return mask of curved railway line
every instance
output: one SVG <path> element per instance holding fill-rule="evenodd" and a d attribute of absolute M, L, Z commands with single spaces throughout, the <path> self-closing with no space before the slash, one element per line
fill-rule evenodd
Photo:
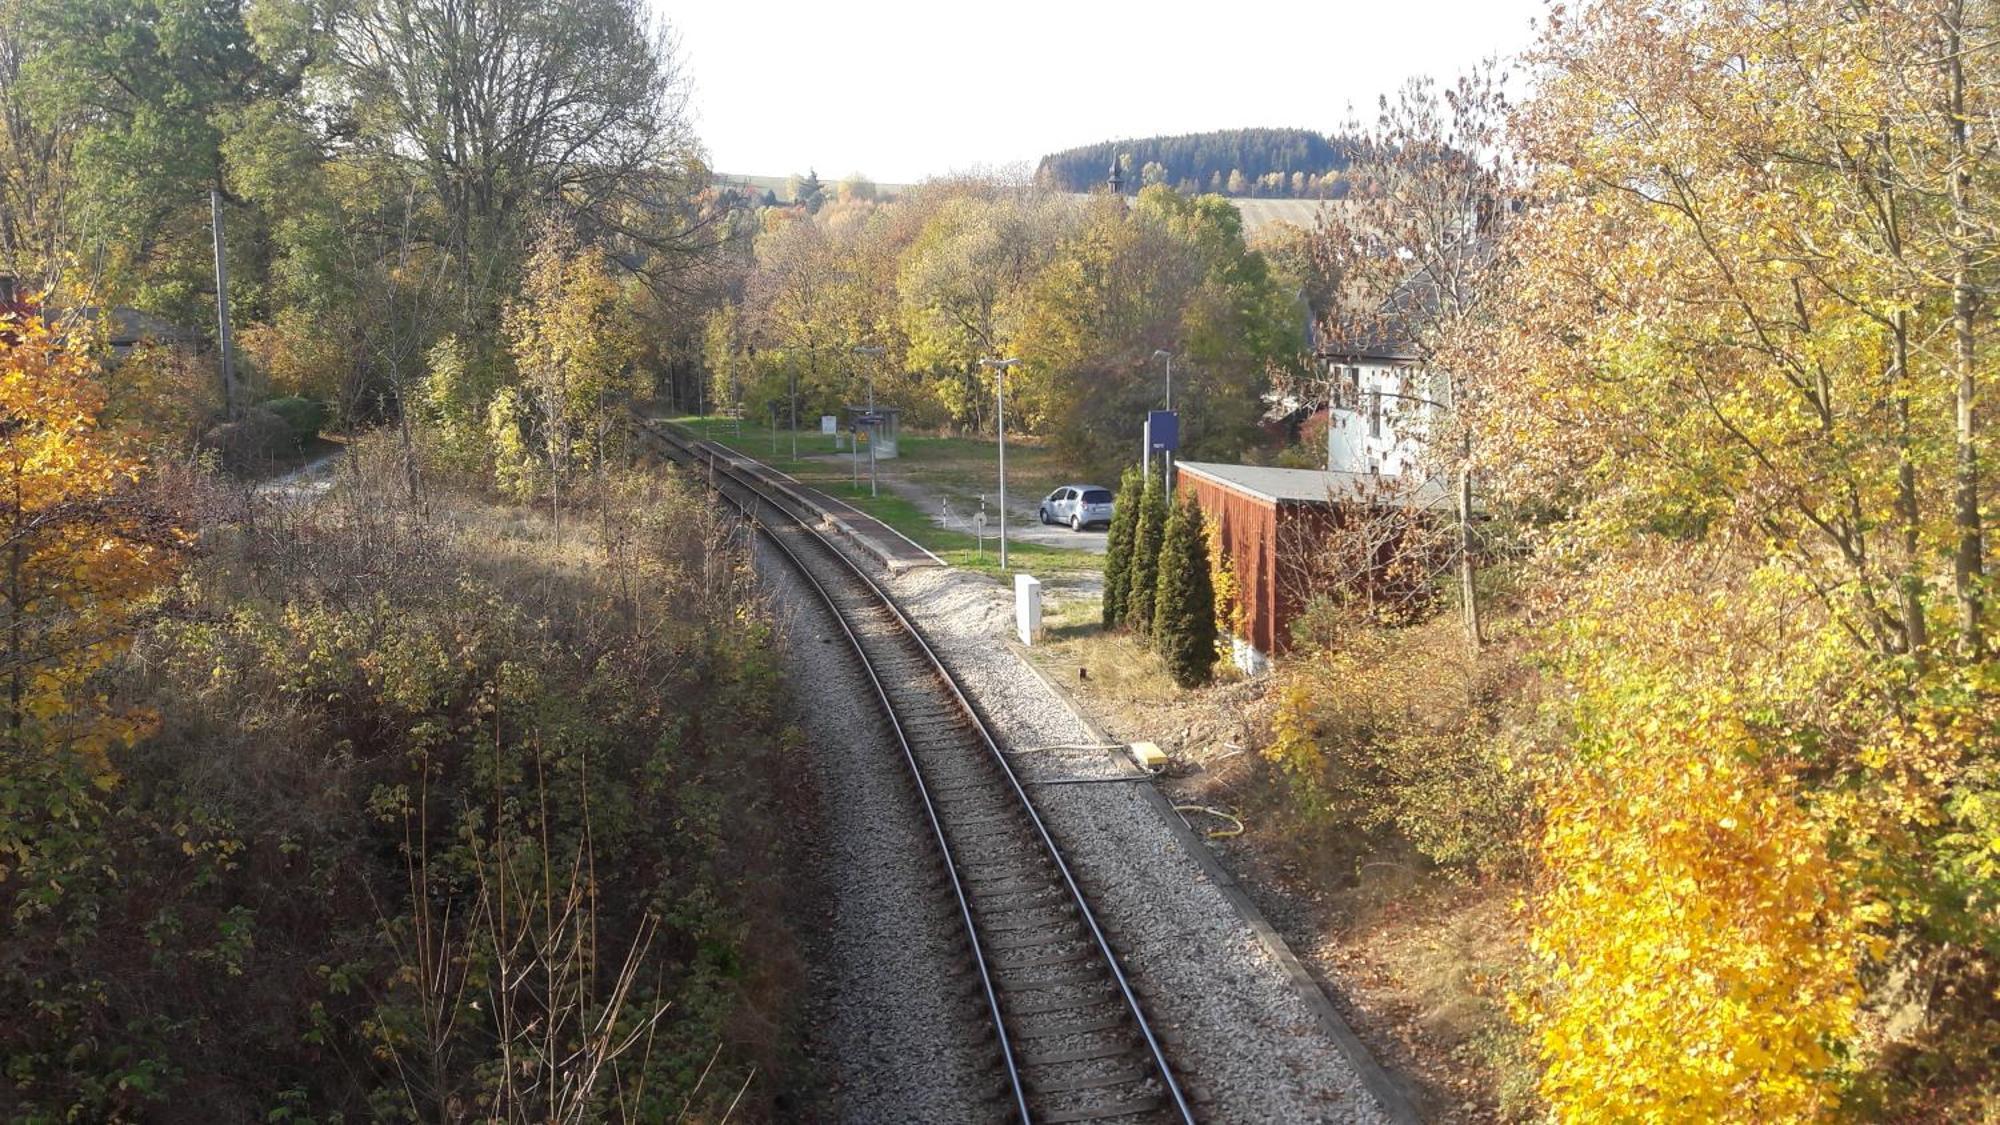
<path fill-rule="evenodd" d="M 995 738 L 950 672 L 915 627 L 871 578 L 812 525 L 812 518 L 781 484 L 762 479 L 703 444 L 641 421 L 639 431 L 671 458 L 704 470 L 711 485 L 768 536 L 825 602 L 856 652 L 910 773 L 965 933 L 965 949 L 998 1046 L 1010 1116 L 1024 1122 L 1195 1122 L 1193 1110 L 1089 902 Z"/>

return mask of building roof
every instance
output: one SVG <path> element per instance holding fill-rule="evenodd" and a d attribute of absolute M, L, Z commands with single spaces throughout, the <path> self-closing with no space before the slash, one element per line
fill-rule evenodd
<path fill-rule="evenodd" d="M 1431 265 L 1413 270 L 1382 303 L 1373 314 L 1348 327 L 1344 335 L 1334 334 L 1315 341 L 1315 355 L 1337 361 L 1374 361 L 1408 365 L 1421 360 L 1417 336 L 1443 311 L 1445 287 Z M 1481 270 L 1494 258 L 1495 244 L 1492 237 L 1481 235 L 1448 251 L 1444 265 L 1452 272 Z"/>
<path fill-rule="evenodd" d="M 1439 479 L 1412 475 L 1391 476 L 1345 472 L 1182 461 L 1175 464 L 1176 469 L 1258 498 L 1276 503 L 1332 504 L 1362 502 L 1385 505 L 1412 502 L 1424 507 L 1446 506 L 1449 502 L 1449 493 Z"/>
<path fill-rule="evenodd" d="M 104 321 L 108 344 L 115 348 L 129 348 L 143 342 L 172 343 L 198 343 L 205 339 L 201 330 L 180 325 L 151 313 L 125 306 L 80 306 L 59 312 L 50 309 L 51 318 L 93 324 Z"/>

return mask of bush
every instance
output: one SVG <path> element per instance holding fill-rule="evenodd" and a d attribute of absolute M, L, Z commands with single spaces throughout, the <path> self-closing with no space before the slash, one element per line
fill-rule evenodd
<path fill-rule="evenodd" d="M 73 755 L 0 753 L 0 1071 L 0 1119 L 33 1121 L 646 1120 L 719 1120 L 749 1074 L 768 1075 L 786 1047 L 788 937 L 781 918 L 784 850 L 771 785 L 784 735 L 769 627 L 753 603 L 747 561 L 691 481 L 629 481 L 601 513 L 618 553 L 503 532 L 511 513 L 440 491 L 433 499 L 484 530 L 401 511 L 399 458 L 387 442 L 364 438 L 329 500 L 208 529 L 212 546 L 111 687 L 159 712 L 157 733 L 113 754 L 114 779 L 93 778 Z M 761 1085 L 738 1111 L 769 1121 Z"/>
<path fill-rule="evenodd" d="M 209 428 L 203 436 L 202 445 L 217 452 L 225 466 L 239 470 L 254 469 L 297 450 L 292 429 L 283 417 L 264 406 L 253 406 L 240 418 L 219 423 Z"/>
<path fill-rule="evenodd" d="M 328 419 L 327 406 L 319 400 L 295 396 L 289 396 L 270 400 L 262 404 L 262 408 L 270 411 L 282 419 L 288 427 L 295 447 L 302 448 L 316 440 Z"/>
<path fill-rule="evenodd" d="M 1340 647 L 1302 650 L 1286 665 L 1266 758 L 1277 766 L 1303 821 L 1354 845 L 1404 843 L 1435 864 L 1497 874 L 1518 868 L 1525 857 L 1522 835 L 1533 801 L 1524 762 L 1535 755 L 1531 705 L 1520 698 L 1526 673 L 1514 651 L 1498 645 L 1475 658 L 1465 651 L 1454 620 L 1438 620 L 1406 629 L 1370 625 L 1349 613 L 1339 630 Z"/>

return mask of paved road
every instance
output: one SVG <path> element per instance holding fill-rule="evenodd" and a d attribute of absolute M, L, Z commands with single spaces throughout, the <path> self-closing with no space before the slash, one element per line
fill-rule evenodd
<path fill-rule="evenodd" d="M 1037 504 L 1049 490 L 1036 481 L 1035 486 L 1018 493 L 1010 486 L 1007 536 L 1010 542 L 1026 542 L 1101 554 L 1107 549 L 1107 533 L 1101 529 L 1076 532 L 1064 526 L 1044 526 L 1037 519 Z M 958 492 L 883 470 L 880 475 L 880 485 L 917 505 L 940 527 L 967 533 L 973 532 L 972 519 L 980 509 L 980 495 Z M 987 535 L 997 535 L 999 519 L 992 503 L 995 497 L 989 495 Z"/>

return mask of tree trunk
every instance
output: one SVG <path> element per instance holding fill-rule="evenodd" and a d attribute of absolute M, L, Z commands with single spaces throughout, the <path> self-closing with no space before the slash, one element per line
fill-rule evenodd
<path fill-rule="evenodd" d="M 7 726 L 10 731 L 17 732 L 23 727 L 25 674 L 23 623 L 25 612 L 23 602 L 22 577 L 25 549 L 17 528 L 16 538 L 10 549 L 9 582 L 9 638 L 8 661 L 10 665 Z M 17 488 L 17 512 L 20 511 Z"/>
<path fill-rule="evenodd" d="M 1920 511 L 1911 449 L 1907 319 L 1904 311 L 1898 310 L 1894 317 L 1892 351 L 1894 364 L 1895 412 L 1898 427 L 1897 514 L 1901 524 L 1902 568 L 1899 585 L 1904 651 L 1920 659 L 1928 641 L 1923 599 L 1924 582 L 1921 570 Z"/>
<path fill-rule="evenodd" d="M 1483 646 L 1483 637 L 1475 579 L 1475 568 L 1471 526 L 1472 517 L 1473 473 L 1468 440 L 1465 452 L 1466 461 L 1461 465 L 1457 497 L 1458 537 L 1458 568 L 1467 645 L 1476 655 Z"/>
<path fill-rule="evenodd" d="M 1975 365 L 1976 347 L 1974 323 L 1976 296 L 1972 274 L 1972 226 L 1969 216 L 1971 174 L 1966 117 L 1965 65 L 1962 58 L 1964 5 L 1961 0 L 1951 6 L 1947 31 L 1947 64 L 1949 71 L 1948 121 L 1952 160 L 1951 191 L 1954 250 L 1952 285 L 1956 375 L 1956 444 L 1954 521 L 1958 535 L 1954 563 L 1954 587 L 1960 610 L 1961 648 L 1975 658 L 1983 653 L 1981 581 L 1983 568 L 1983 548 L 1979 504 Z"/>

